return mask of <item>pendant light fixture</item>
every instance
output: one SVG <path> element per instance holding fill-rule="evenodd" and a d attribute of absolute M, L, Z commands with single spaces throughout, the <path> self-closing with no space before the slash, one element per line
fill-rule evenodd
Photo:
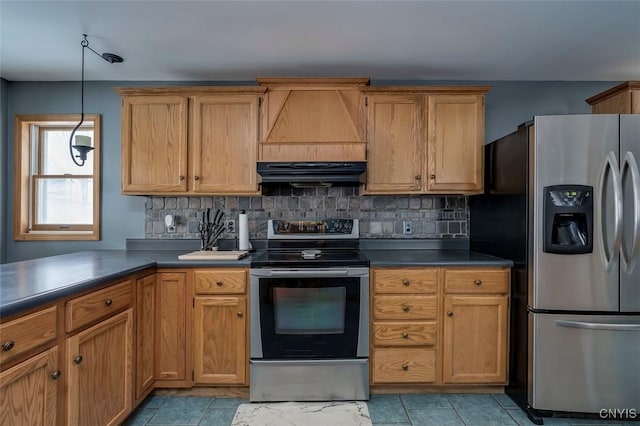
<path fill-rule="evenodd" d="M 91 139 L 89 136 L 77 135 L 74 142 L 74 136 L 76 132 L 80 127 L 84 120 L 84 76 L 85 54 L 85 48 L 87 48 L 94 53 L 110 63 L 119 63 L 123 62 L 123 58 L 117 55 L 110 53 L 99 53 L 90 47 L 87 38 L 87 34 L 83 34 L 84 38 L 81 42 L 82 50 L 81 92 L 81 112 L 80 121 L 72 131 L 69 141 L 69 150 L 71 158 L 76 165 L 82 167 L 86 161 L 87 155 L 93 149 Z M 74 153 L 74 148 L 77 152 L 77 154 Z"/>

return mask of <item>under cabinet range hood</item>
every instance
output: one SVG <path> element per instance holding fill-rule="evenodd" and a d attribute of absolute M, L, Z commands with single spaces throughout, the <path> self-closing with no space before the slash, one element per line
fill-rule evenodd
<path fill-rule="evenodd" d="M 257 162 L 257 171 L 261 178 L 261 184 L 267 184 L 271 183 L 276 184 L 288 183 L 294 186 L 330 186 L 334 184 L 349 185 L 357 185 L 363 182 L 366 170 L 366 162 L 360 162 Z"/>

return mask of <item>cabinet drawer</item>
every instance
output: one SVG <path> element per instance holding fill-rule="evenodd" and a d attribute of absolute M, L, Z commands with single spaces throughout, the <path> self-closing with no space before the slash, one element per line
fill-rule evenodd
<path fill-rule="evenodd" d="M 376 322 L 373 325 L 373 344 L 376 346 L 408 346 L 435 345 L 436 341 L 436 322 L 410 322 L 398 323 Z"/>
<path fill-rule="evenodd" d="M 373 276 L 375 293 L 390 293 L 394 294 L 401 293 L 437 293 L 439 269 L 375 269 Z"/>
<path fill-rule="evenodd" d="M 436 296 L 411 296 L 401 295 L 397 296 L 393 295 L 378 295 L 373 297 L 374 301 L 373 316 L 374 320 L 396 319 L 399 320 L 425 319 L 436 319 L 437 307 Z"/>
<path fill-rule="evenodd" d="M 491 270 L 485 269 L 466 269 L 462 270 L 445 270 L 445 293 L 507 293 L 509 290 L 509 269 L 495 269 Z"/>
<path fill-rule="evenodd" d="M 436 378 L 436 362 L 435 349 L 429 348 L 396 348 L 392 349 L 377 349 L 373 351 L 373 383 L 428 383 L 435 382 Z"/>
<path fill-rule="evenodd" d="M 0 362 L 4 362 L 41 345 L 54 340 L 57 335 L 57 307 L 53 306 L 18 318 L 0 325 Z"/>
<path fill-rule="evenodd" d="M 74 299 L 66 303 L 65 331 L 70 332 L 105 317 L 131 306 L 132 300 L 132 287 L 131 280 L 126 281 L 109 287 Z"/>
<path fill-rule="evenodd" d="M 247 270 L 241 269 L 221 269 L 217 270 L 196 270 L 194 273 L 194 290 L 196 294 L 242 294 L 246 293 L 247 274 Z"/>

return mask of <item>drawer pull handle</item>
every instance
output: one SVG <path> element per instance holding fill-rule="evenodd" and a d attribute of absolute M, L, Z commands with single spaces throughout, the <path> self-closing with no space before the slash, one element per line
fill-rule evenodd
<path fill-rule="evenodd" d="M 7 342 L 2 345 L 2 350 L 6 352 L 6 351 L 10 351 L 15 346 L 15 342 L 11 340 Z"/>
<path fill-rule="evenodd" d="M 453 317 L 453 312 L 452 311 L 448 311 L 447 314 L 447 316 L 451 317 L 452 315 Z"/>
<path fill-rule="evenodd" d="M 223 282 L 221 281 L 216 281 L 216 285 L 219 287 L 223 286 Z"/>
<path fill-rule="evenodd" d="M 422 178 L 422 176 L 420 175 L 416 175 L 415 178 L 417 180 L 421 180 Z"/>
<path fill-rule="evenodd" d="M 105 301 L 105 305 L 108 307 L 110 307 L 112 304 L 113 303 L 112 299 L 106 299 Z"/>
<path fill-rule="evenodd" d="M 244 315 L 242 311 L 238 311 L 240 312 L 237 312 L 237 316 L 240 318 L 244 316 L 242 315 Z"/>
<path fill-rule="evenodd" d="M 483 284 L 481 283 L 483 282 L 479 279 L 476 279 L 474 282 L 474 284 L 479 285 Z"/>
<path fill-rule="evenodd" d="M 404 312 L 408 312 L 410 311 L 410 307 L 407 305 L 403 305 L 402 308 Z"/>
<path fill-rule="evenodd" d="M 184 175 L 180 175 L 179 177 L 179 181 L 180 179 L 181 181 L 185 179 L 185 176 Z"/>
<path fill-rule="evenodd" d="M 76 356 L 73 361 L 74 361 L 74 363 L 78 365 L 79 364 L 83 361 L 83 357 L 81 356 Z"/>
<path fill-rule="evenodd" d="M 194 175 L 194 180 L 199 180 L 200 178 L 200 177 L 196 175 L 195 177 Z"/>
<path fill-rule="evenodd" d="M 402 370 L 404 371 L 408 371 L 409 369 L 409 365 L 407 364 L 402 364 Z"/>
<path fill-rule="evenodd" d="M 403 279 L 402 283 L 406 286 L 409 286 L 410 285 L 410 281 L 407 279 Z"/>
<path fill-rule="evenodd" d="M 51 378 L 54 380 L 58 380 L 61 376 L 61 372 L 60 370 L 56 370 L 51 374 Z"/>
<path fill-rule="evenodd" d="M 402 333 L 402 337 L 405 339 L 408 339 L 409 338 L 409 334 L 407 332 L 403 332 L 405 333 Z"/>
<path fill-rule="evenodd" d="M 435 174 L 431 174 L 430 177 L 430 179 L 434 180 L 436 179 L 436 175 Z"/>

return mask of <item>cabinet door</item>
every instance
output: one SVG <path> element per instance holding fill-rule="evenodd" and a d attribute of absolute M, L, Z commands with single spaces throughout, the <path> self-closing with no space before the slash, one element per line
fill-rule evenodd
<path fill-rule="evenodd" d="M 126 418 L 132 407 L 132 362 L 133 354 L 132 345 L 133 313 L 131 308 L 67 339 L 66 366 L 69 378 L 67 392 L 68 425 L 116 425 Z"/>
<path fill-rule="evenodd" d="M 148 391 L 153 387 L 154 381 L 154 364 L 155 304 L 155 275 L 151 275 L 138 279 L 136 283 L 136 364 L 135 399 L 138 400 Z"/>
<path fill-rule="evenodd" d="M 33 426 L 56 425 L 57 380 L 60 376 L 58 369 L 58 352 L 56 346 L 13 367 L 0 373 L 0 424 L 10 426 L 19 426 L 26 425 Z"/>
<path fill-rule="evenodd" d="M 367 176 L 366 193 L 417 193 L 422 191 L 423 169 L 425 156 L 424 147 L 423 97 L 418 95 L 369 95 L 368 100 L 368 123 Z"/>
<path fill-rule="evenodd" d="M 432 192 L 478 193 L 483 189 L 483 173 L 484 113 L 484 97 L 472 95 L 429 95 L 428 100 L 428 162 L 427 191 Z"/>
<path fill-rule="evenodd" d="M 122 99 L 122 193 L 138 193 L 147 194 L 185 192 L 187 188 L 187 98 L 182 96 L 129 96 Z"/>
<path fill-rule="evenodd" d="M 194 96 L 191 113 L 192 125 L 193 191 L 203 193 L 258 193 L 256 166 L 258 143 L 258 95 L 219 95 L 215 96 Z"/>
<path fill-rule="evenodd" d="M 446 296 L 444 304 L 444 314 L 443 383 L 506 383 L 508 328 L 508 296 Z"/>
<path fill-rule="evenodd" d="M 195 297 L 194 324 L 194 378 L 196 383 L 209 384 L 246 384 L 246 371 L 247 367 L 246 348 L 246 297 L 224 296 L 214 297 Z"/>
<path fill-rule="evenodd" d="M 186 324 L 186 274 L 182 272 L 156 273 L 156 310 L 155 361 L 155 379 L 159 381 L 182 381 L 186 380 L 186 347 L 187 343 Z"/>

